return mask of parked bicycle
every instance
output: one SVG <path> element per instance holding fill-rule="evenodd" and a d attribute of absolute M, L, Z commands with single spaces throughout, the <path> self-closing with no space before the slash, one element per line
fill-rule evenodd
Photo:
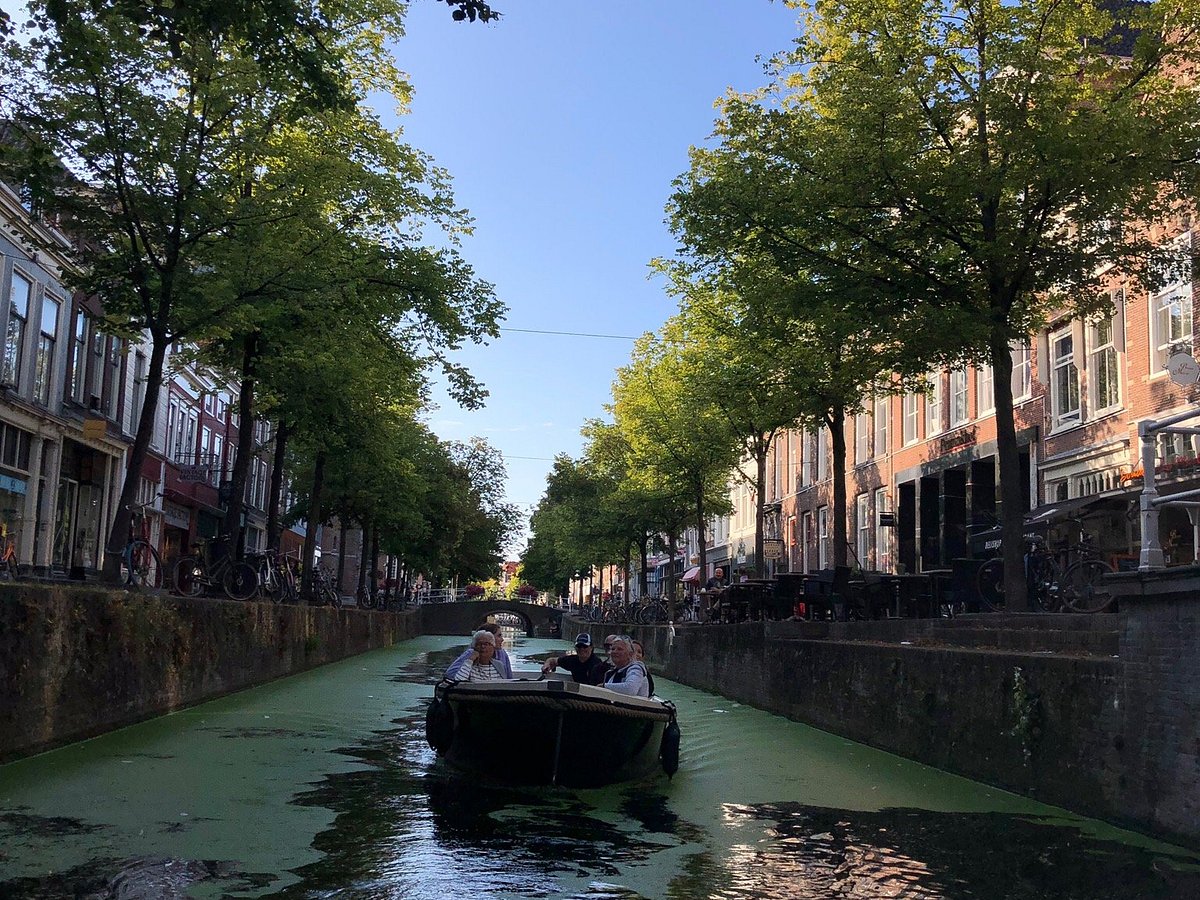
<path fill-rule="evenodd" d="M 313 570 L 313 586 L 317 605 L 341 606 L 340 596 L 337 590 L 333 573 L 323 565 L 317 564 Z"/>
<path fill-rule="evenodd" d="M 1111 565 L 1101 558 L 1099 551 L 1093 546 L 1091 536 L 1081 532 L 1081 540 L 1065 549 L 1067 558 L 1075 557 L 1075 561 L 1063 568 L 1058 553 L 1049 549 L 1039 535 L 1028 533 L 1025 537 L 1029 546 L 1025 558 L 1026 580 L 1030 601 L 1036 609 L 1048 612 L 1071 611 L 1085 613 L 1101 613 L 1111 606 L 1114 598 L 1111 589 L 1104 584 L 1104 577 L 1115 571 Z M 1002 611 L 1007 607 L 1003 579 L 1003 559 L 998 557 L 985 562 L 977 575 L 977 586 L 983 605 L 992 611 Z"/>
<path fill-rule="evenodd" d="M 233 553 L 232 542 L 227 535 L 219 539 L 225 551 L 212 560 L 211 546 L 214 542 L 205 540 L 197 541 L 201 552 L 180 558 L 174 567 L 173 580 L 175 591 L 182 596 L 193 597 L 212 592 L 219 585 L 230 599 L 244 601 L 253 597 L 258 589 L 258 577 L 255 567 L 247 562 L 237 561 Z"/>
<path fill-rule="evenodd" d="M 128 588 L 144 588 L 155 589 L 161 587 L 163 574 L 160 558 L 151 541 L 150 523 L 145 510 L 153 504 L 152 500 L 131 507 L 131 515 L 128 541 L 121 552 L 121 583 Z"/>
<path fill-rule="evenodd" d="M 261 596 L 271 602 L 295 602 L 299 599 L 295 571 L 288 557 L 275 550 L 265 550 L 249 555 L 248 562 L 255 567 L 258 581 L 258 589 Z"/>

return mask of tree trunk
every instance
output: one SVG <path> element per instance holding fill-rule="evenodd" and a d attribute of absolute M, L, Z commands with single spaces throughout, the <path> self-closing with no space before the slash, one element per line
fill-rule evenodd
<path fill-rule="evenodd" d="M 847 566 L 847 505 L 846 482 L 846 449 L 845 428 L 846 412 L 845 407 L 839 405 L 830 410 L 829 423 L 832 437 L 833 519 L 833 562 L 835 566 Z"/>
<path fill-rule="evenodd" d="M 364 519 L 360 533 L 360 548 L 358 574 L 356 588 L 356 596 L 360 596 L 364 590 L 369 588 L 368 574 L 369 570 L 369 558 L 370 536 L 371 527 L 369 521 Z"/>
<path fill-rule="evenodd" d="M 698 544 L 698 567 L 701 577 L 706 571 L 707 564 L 706 541 L 706 523 L 704 503 L 704 491 L 703 482 L 696 489 L 696 505 Z"/>
<path fill-rule="evenodd" d="M 669 547 L 669 561 L 667 582 L 669 598 L 667 604 L 669 621 L 674 621 L 677 600 L 676 593 L 675 562 L 677 546 L 677 533 L 673 527 L 668 533 Z"/>
<path fill-rule="evenodd" d="M 648 593 L 648 552 L 649 536 L 643 533 L 639 543 L 640 568 L 639 581 L 639 596 L 644 599 Z"/>
<path fill-rule="evenodd" d="M 267 533 L 268 545 L 273 550 L 278 550 L 282 531 L 280 508 L 282 496 L 283 473 L 286 454 L 286 448 L 289 429 L 285 421 L 280 421 L 275 436 L 275 447 L 272 464 L 268 505 Z"/>
<path fill-rule="evenodd" d="M 345 593 L 345 551 L 349 525 L 349 521 L 348 516 L 343 516 L 339 518 L 339 544 L 337 577 L 336 582 L 339 593 Z"/>
<path fill-rule="evenodd" d="M 255 367 L 259 339 L 258 332 L 252 332 L 245 337 L 243 346 L 242 367 L 239 397 L 239 434 L 228 499 L 222 528 L 223 532 L 233 537 L 238 559 L 242 552 L 241 541 L 237 539 L 240 532 L 245 490 L 249 469 L 254 456 L 254 425 L 253 412 Z"/>
<path fill-rule="evenodd" d="M 760 579 L 765 578 L 764 541 L 766 465 L 770 443 L 770 439 L 759 439 L 754 446 L 756 503 L 755 504 L 755 536 L 754 540 L 755 564 L 755 577 Z"/>
<path fill-rule="evenodd" d="M 373 596 L 379 591 L 378 568 L 379 544 L 379 530 L 377 524 L 372 528 L 371 535 L 371 546 L 370 569 L 369 571 L 371 592 Z"/>
<path fill-rule="evenodd" d="M 129 537 L 133 506 L 136 500 L 143 465 L 147 457 L 154 430 L 159 397 L 161 392 L 165 359 L 168 342 L 165 335 L 152 331 L 152 350 L 146 380 L 146 389 L 134 442 L 130 450 L 124 480 L 109 533 L 102 568 L 102 577 L 105 582 L 116 585 L 120 580 L 121 557 Z"/>
<path fill-rule="evenodd" d="M 1024 542 L 1023 493 L 1029 488 L 1022 483 L 1016 434 L 1011 384 L 1012 358 L 1008 342 L 998 338 L 994 340 L 991 350 L 992 359 L 995 414 L 997 433 L 997 452 L 1000 470 L 1001 526 L 1001 546 L 1004 563 L 1004 590 L 1007 610 L 1030 611 L 1031 605 L 1026 582 L 1024 558 Z"/>
<path fill-rule="evenodd" d="M 624 575 L 622 585 L 622 602 L 627 604 L 630 599 L 630 594 L 629 585 L 631 573 L 632 559 L 632 545 L 627 543 L 623 555 L 623 569 Z"/>
<path fill-rule="evenodd" d="M 317 531 L 322 520 L 321 506 L 326 458 L 326 452 L 322 451 L 317 454 L 314 466 L 309 512 L 304 543 L 303 555 L 302 602 L 307 603 L 312 601 L 314 589 L 313 571 L 315 556 Z"/>

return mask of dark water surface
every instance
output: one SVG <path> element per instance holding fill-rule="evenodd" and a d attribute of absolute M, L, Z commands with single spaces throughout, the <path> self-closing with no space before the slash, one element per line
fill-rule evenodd
<path fill-rule="evenodd" d="M 424 744 L 423 717 L 430 686 L 466 641 L 452 638 L 422 638 L 0 768 L 0 898 L 77 898 L 96 900 L 193 897 L 363 898 L 1004 898 L 1200 898 L 1200 860 L 1192 853 L 903 760 L 717 697 L 657 679 L 659 693 L 677 701 L 684 736 L 681 769 L 674 779 L 588 791 L 516 788 L 454 778 Z M 515 654 L 528 660 L 562 644 L 521 640 Z"/>

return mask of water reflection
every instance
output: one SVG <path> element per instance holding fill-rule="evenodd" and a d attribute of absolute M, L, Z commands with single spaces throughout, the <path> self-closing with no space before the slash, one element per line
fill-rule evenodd
<path fill-rule="evenodd" d="M 410 648 L 353 660 L 11 767 L 0 767 L 0 899 L 77 897 L 131 900 L 185 896 L 311 898 L 440 898 L 461 896 L 543 898 L 912 898 L 1180 900 L 1200 896 L 1199 876 L 1184 867 L 1195 858 L 1039 806 L 708 695 L 669 684 L 685 729 L 684 762 L 677 778 L 591 791 L 515 787 L 458 778 L 439 762 L 423 741 L 424 706 L 431 687 L 466 640 L 422 639 Z M 526 664 L 558 645 L 518 638 L 512 646 Z"/>

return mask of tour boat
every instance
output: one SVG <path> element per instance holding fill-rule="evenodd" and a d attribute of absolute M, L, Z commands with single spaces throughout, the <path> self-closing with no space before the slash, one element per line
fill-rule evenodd
<path fill-rule="evenodd" d="M 595 787 L 644 778 L 660 768 L 670 776 L 678 769 L 679 734 L 674 705 L 661 699 L 632 697 L 603 688 L 579 684 L 554 674 L 541 680 L 511 680 L 476 683 L 439 683 L 426 716 L 427 742 L 451 767 L 464 772 L 519 784 L 547 784 L 571 787 Z"/>

